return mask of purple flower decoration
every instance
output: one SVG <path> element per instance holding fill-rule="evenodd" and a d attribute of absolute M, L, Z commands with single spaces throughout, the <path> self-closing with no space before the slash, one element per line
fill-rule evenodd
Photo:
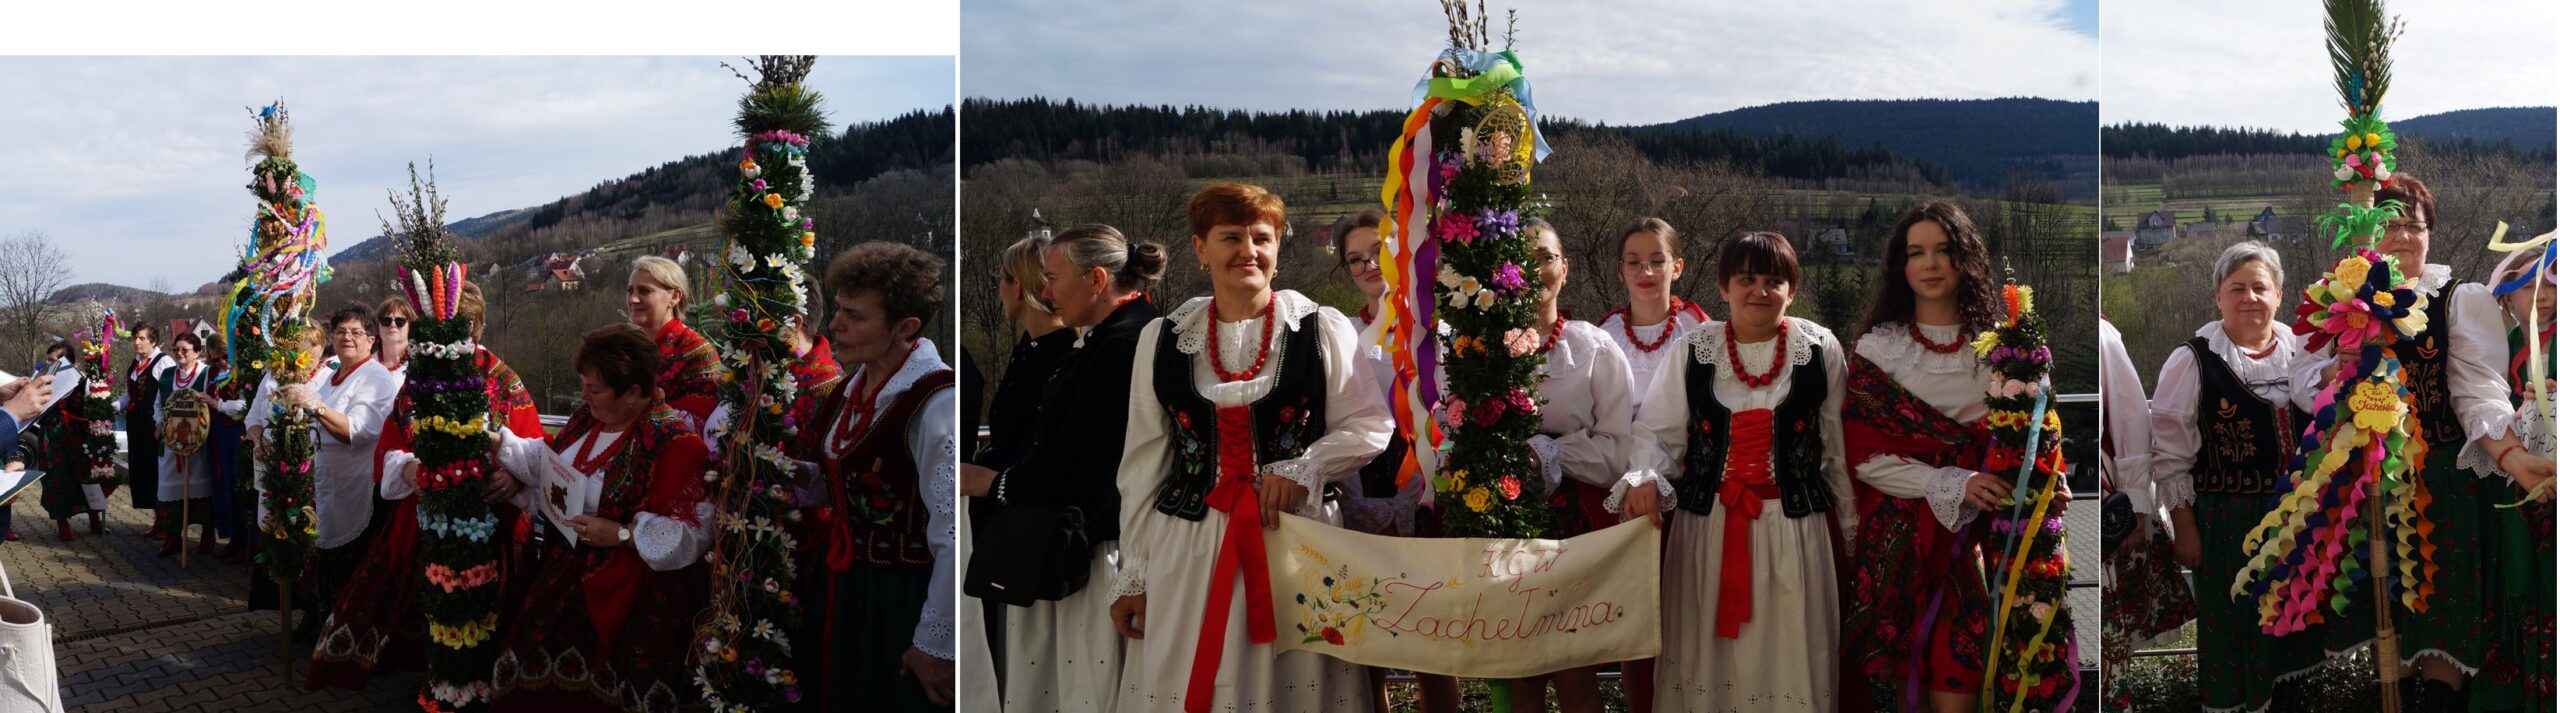
<path fill-rule="evenodd" d="M 1495 270 L 1491 281 L 1497 287 L 1508 292 L 1517 292 L 1526 287 L 1526 280 L 1519 265 L 1511 263 L 1505 263 Z"/>
<path fill-rule="evenodd" d="M 1498 212 L 1488 211 L 1479 214 L 1475 221 L 1477 230 L 1481 234 L 1488 237 L 1502 237 L 1517 234 L 1519 227 L 1519 216 L 1517 211 L 1506 210 Z"/>
<path fill-rule="evenodd" d="M 1506 405 L 1504 400 L 1487 399 L 1473 404 L 1471 416 L 1473 424 L 1478 427 L 1490 427 L 1496 424 L 1503 415 Z"/>
<path fill-rule="evenodd" d="M 768 183 L 763 179 L 759 178 L 754 180 L 751 184 L 751 187 L 755 190 L 761 192 L 768 189 Z"/>

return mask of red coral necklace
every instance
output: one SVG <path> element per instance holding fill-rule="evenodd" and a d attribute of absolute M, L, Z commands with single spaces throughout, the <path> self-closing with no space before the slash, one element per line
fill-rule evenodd
<path fill-rule="evenodd" d="M 1786 343 L 1789 328 L 1787 322 L 1781 318 L 1779 325 L 1768 370 L 1764 374 L 1755 375 L 1745 372 L 1738 348 L 1739 340 L 1728 325 L 1724 342 L 1731 374 L 1748 388 L 1762 388 L 1772 383 L 1783 368 L 1787 355 Z"/>
<path fill-rule="evenodd" d="M 1678 317 L 1685 306 L 1681 298 L 1673 295 L 1663 326 L 1663 332 L 1649 344 L 1637 336 L 1632 319 L 1632 311 L 1620 309 L 1622 330 L 1631 344 L 1640 351 L 1648 353 L 1656 351 L 1669 342 L 1673 338 Z"/>
<path fill-rule="evenodd" d="M 1217 333 L 1216 321 L 1213 315 L 1208 326 L 1209 359 L 1213 370 L 1222 382 L 1233 382 L 1246 381 L 1258 376 L 1264 367 L 1271 351 L 1271 338 L 1274 330 L 1276 298 L 1276 292 L 1267 301 L 1262 313 L 1262 329 L 1255 358 L 1247 369 L 1237 372 L 1230 372 L 1224 368 L 1219 346 L 1222 340 Z"/>

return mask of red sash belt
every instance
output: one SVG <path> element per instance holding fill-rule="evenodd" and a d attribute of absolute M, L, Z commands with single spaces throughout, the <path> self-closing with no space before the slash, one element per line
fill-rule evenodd
<path fill-rule="evenodd" d="M 1243 576 L 1247 631 L 1252 644 L 1269 644 L 1276 638 L 1263 526 L 1255 484 L 1258 468 L 1254 453 L 1251 413 L 1248 407 L 1222 407 L 1217 410 L 1219 447 L 1217 455 L 1217 482 L 1205 501 L 1208 506 L 1229 515 L 1213 570 L 1212 579 L 1183 708 L 1189 713 L 1204 713 L 1211 705 L 1229 620 L 1227 613 L 1236 578 Z"/>
<path fill-rule="evenodd" d="M 1752 525 L 1763 512 L 1765 500 L 1780 495 L 1771 475 L 1771 455 L 1774 412 L 1765 408 L 1733 414 L 1723 480 L 1718 493 L 1721 505 L 1726 508 L 1715 624 L 1717 637 L 1737 640 L 1742 625 L 1751 619 L 1753 604 L 1750 534 Z"/>

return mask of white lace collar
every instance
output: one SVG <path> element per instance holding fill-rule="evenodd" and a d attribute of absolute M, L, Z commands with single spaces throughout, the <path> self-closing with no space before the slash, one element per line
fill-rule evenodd
<path fill-rule="evenodd" d="M 904 363 L 875 394 L 873 398 L 875 408 L 892 402 L 924 376 L 947 368 L 930 339 L 919 338 L 914 348 Z M 866 364 L 847 376 L 845 383 L 850 386 L 860 383 Z"/>
<path fill-rule="evenodd" d="M 2453 275 L 2449 265 L 2430 263 L 2424 265 L 2415 282 L 2415 291 L 2434 299 L 2440 295 L 2447 284 L 2451 282 Z"/>
<path fill-rule="evenodd" d="M 1694 361 L 1699 364 L 1714 366 L 1728 365 L 1726 346 L 1730 321 L 1704 324 L 1691 331 L 1687 338 Z M 1812 347 L 1831 335 L 1826 328 L 1801 318 L 1787 317 L 1783 319 L 1787 329 L 1786 336 L 1787 362 L 1793 365 L 1805 365 L 1812 363 L 1813 353 Z M 1752 348 L 1749 344 L 1742 347 Z"/>
<path fill-rule="evenodd" d="M 1856 353 L 1889 370 L 1896 364 L 1908 364 L 1922 373 L 1937 374 L 1970 374 L 1980 365 L 1976 355 L 1970 348 L 1960 348 L 1952 352 L 1938 352 L 1927 349 L 1911 338 L 1909 326 L 1899 322 L 1889 322 L 1877 326 L 1859 338 L 1854 348 Z M 1937 326 L 1919 325 L 1923 333 L 1933 341 L 1953 341 L 1962 338 L 1962 328 L 1958 326 Z"/>
<path fill-rule="evenodd" d="M 2301 350 L 2303 339 L 2279 322 L 2273 332 L 2274 340 L 2282 346 L 2265 359 L 2249 359 L 2244 350 L 2231 340 L 2224 328 L 2222 320 L 2215 320 L 2198 329 L 2195 335 L 2206 339 L 2208 348 L 2228 364 L 2236 364 L 2256 362 L 2269 362 L 2282 363 L 2289 362 L 2288 355 Z"/>
<path fill-rule="evenodd" d="M 1189 299 L 1166 317 L 1176 336 L 1175 346 L 1181 353 L 1197 356 L 1205 347 L 1214 297 L 1200 296 Z M 1273 311 L 1282 323 L 1276 327 L 1294 329 L 1305 317 L 1318 311 L 1319 305 L 1312 300 L 1293 290 L 1276 290 L 1274 294 L 1275 304 Z"/>

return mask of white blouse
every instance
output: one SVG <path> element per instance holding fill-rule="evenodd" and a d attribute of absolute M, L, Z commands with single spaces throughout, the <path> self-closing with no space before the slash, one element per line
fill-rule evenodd
<path fill-rule="evenodd" d="M 1785 345 L 1786 357 L 1770 384 L 1750 387 L 1733 376 L 1726 351 L 1730 322 L 1709 323 L 1689 333 L 1678 350 L 1697 364 L 1709 366 L 1714 377 L 1711 391 L 1719 404 L 1733 413 L 1776 408 L 1786 402 L 1798 367 L 1814 365 L 1814 347 L 1820 347 L 1827 386 L 1820 413 L 1824 453 L 1822 468 L 1826 484 L 1838 502 L 1849 503 L 1851 490 L 1845 459 L 1841 409 L 1845 399 L 1846 357 L 1832 332 L 1810 321 L 1788 317 Z M 1666 368 L 1656 375 L 1643 400 L 1649 406 L 1638 417 L 1629 456 L 1629 472 L 1614 486 L 1607 509 L 1618 512 L 1627 488 L 1655 483 L 1667 507 L 1676 493 L 1672 481 L 1685 479 L 1682 455 L 1688 447 L 1690 410 L 1686 368 Z M 1734 345 L 1745 369 L 1755 374 L 1767 369 L 1781 345 L 1775 340 Z M 1855 531 L 1855 506 L 1842 506 L 1833 509 L 1845 532 Z"/>
<path fill-rule="evenodd" d="M 369 358 L 340 380 L 334 380 L 335 370 L 323 369 L 309 384 L 320 401 L 349 419 L 350 435 L 345 443 L 315 425 L 313 471 L 317 545 L 323 549 L 343 546 L 360 536 L 370 521 L 374 485 L 375 448 L 383 421 L 401 386 L 400 378 Z M 249 427 L 264 427 L 270 415 L 277 383 L 270 375 L 262 384 L 243 421 Z M 258 462 L 259 486 L 265 488 L 266 463 Z M 260 517 L 266 517 L 266 498 L 260 498 Z"/>
<path fill-rule="evenodd" d="M 2157 393 L 2150 406 L 2150 483 L 2157 489 L 2158 507 L 2172 510 L 2191 506 L 2195 500 L 2192 475 L 2198 451 L 2205 446 L 2197 421 L 2202 368 L 2189 347 L 2182 345 L 2172 350 L 2157 379 Z M 2264 359 L 2253 359 L 2230 339 L 2219 319 L 2203 326 L 2195 334 L 2208 340 L 2208 346 L 2232 371 L 2255 395 L 2283 408 L 2301 391 L 2293 388 L 2293 366 L 2304 359 L 2303 338 L 2280 326 L 2273 331 L 2279 346 Z M 2300 434 L 2280 434 L 2287 439 Z"/>
<path fill-rule="evenodd" d="M 1656 374 L 1668 359 L 1668 355 L 1679 350 L 1679 344 L 1689 332 L 1703 325 L 1717 323 L 1711 319 L 1703 319 L 1697 316 L 1704 313 L 1684 309 L 1675 311 L 1663 324 L 1633 327 L 1636 337 L 1649 344 L 1660 343 L 1660 347 L 1650 352 L 1641 349 L 1629 338 L 1626 323 L 1627 313 L 1622 311 L 1610 314 L 1597 326 L 1619 349 L 1628 361 L 1632 378 L 1637 390 L 1638 404 L 1642 403 L 1645 388 L 1652 384 Z M 1666 339 L 1662 337 L 1666 328 L 1675 332 Z"/>
<path fill-rule="evenodd" d="M 2109 322 L 2100 320 L 2099 373 L 2102 407 L 2101 438 L 2113 444 L 2113 456 L 2109 465 L 2115 490 L 2127 494 L 2135 512 L 2149 514 L 2156 519 L 2161 516 L 2150 470 L 2152 441 L 2148 400 L 2136 366 L 2132 362 L 2120 332 Z"/>
<path fill-rule="evenodd" d="M 1306 489 L 1306 497 L 1294 513 L 1313 518 L 1320 510 L 1323 483 L 1349 478 L 1385 448 L 1393 419 L 1375 387 L 1374 376 L 1360 366 L 1358 335 L 1348 318 L 1320 307 L 1296 291 L 1277 290 L 1273 312 L 1281 322 L 1264 345 L 1254 344 L 1263 333 L 1262 316 L 1231 323 L 1212 320 L 1211 297 L 1195 297 L 1142 331 L 1133 366 L 1127 436 L 1117 484 L 1121 497 L 1121 577 L 1114 596 L 1144 593 L 1151 534 L 1166 516 L 1156 514 L 1152 495 L 1171 473 L 1174 461 L 1168 425 L 1170 416 L 1155 388 L 1154 363 L 1160 340 L 1173 337 L 1176 349 L 1194 360 L 1194 389 L 1204 399 L 1220 407 L 1247 406 L 1271 393 L 1276 369 L 1267 368 L 1244 382 L 1222 382 L 1208 363 L 1207 335 L 1213 323 L 1223 369 L 1236 372 L 1250 367 L 1256 354 L 1266 348 L 1276 350 L 1300 320 L 1311 314 L 1321 355 L 1287 355 L 1292 360 L 1317 359 L 1327 372 L 1322 376 L 1326 419 L 1324 435 L 1308 446 L 1302 457 L 1263 464 L 1261 471 L 1290 479 Z"/>
<path fill-rule="evenodd" d="M 2506 474 L 2496 465 L 2494 455 L 2481 445 L 2483 439 L 2512 434 L 2516 418 L 2505 373 L 2508 354 L 2504 317 L 2486 285 L 2467 282 L 2453 289 L 2447 312 L 2449 324 L 2429 324 L 2429 330 L 2445 333 L 2449 357 L 2445 374 L 2452 411 L 2464 429 L 2466 439 L 2455 464 L 2482 477 Z M 2333 354 L 2323 353 L 2296 360 L 2292 368 L 2292 383 L 2305 386 L 2294 390 L 2291 398 L 2307 412 L 2315 411 L 2311 405 L 2327 383 L 2321 373 L 2336 360 Z M 2416 291 L 2432 300 L 2445 299 L 2444 287 L 2453 279 L 2450 266 L 2427 263 L 2417 279 Z"/>
<path fill-rule="evenodd" d="M 1539 387 L 1541 428 L 1527 443 L 1542 463 L 1547 490 L 1554 492 L 1565 476 L 1594 487 L 1611 487 L 1627 469 L 1627 449 L 1635 443 L 1633 416 L 1638 392 L 1624 353 L 1597 327 L 1581 321 L 1568 321 L 1538 372 L 1546 377 Z"/>
<path fill-rule="evenodd" d="M 1945 353 L 1931 351 L 1911 338 L 1908 326 L 1901 323 L 1880 324 L 1856 342 L 1855 352 L 1876 364 L 1900 387 L 1959 423 L 1974 424 L 1988 416 L 1989 408 L 1984 401 L 1993 373 L 1969 347 Z M 1881 454 L 1852 465 L 1856 477 L 1890 497 L 1926 499 L 1940 523 L 1950 531 L 1960 530 L 1979 514 L 1964 498 L 1964 481 L 1978 472 L 1962 466 L 1932 467 L 1900 455 Z M 1962 326 L 1920 324 L 1920 330 L 1928 340 L 1942 345 L 1963 338 Z"/>

